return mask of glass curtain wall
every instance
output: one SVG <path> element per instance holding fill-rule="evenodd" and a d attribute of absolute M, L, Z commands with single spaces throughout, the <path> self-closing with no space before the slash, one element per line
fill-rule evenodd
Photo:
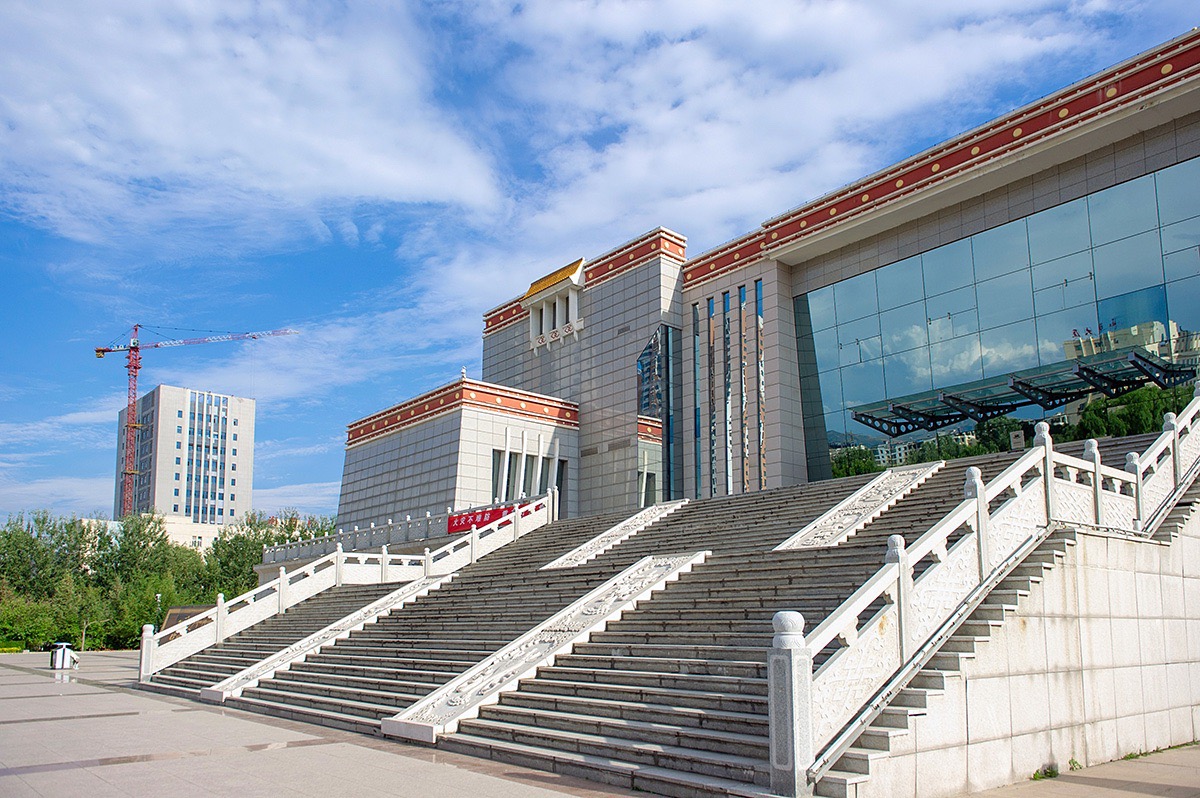
<path fill-rule="evenodd" d="M 1195 363 L 1200 350 L 1196 331 L 1200 328 L 1200 159 L 1193 159 L 797 297 L 795 301 L 806 431 L 824 430 L 826 442 L 818 435 L 806 435 L 809 449 L 881 441 L 881 434 L 852 420 L 851 413 L 859 405 L 952 386 L 1103 351 L 1140 346 L 1170 361 Z M 1036 406 L 1021 412 L 1041 414 Z"/>

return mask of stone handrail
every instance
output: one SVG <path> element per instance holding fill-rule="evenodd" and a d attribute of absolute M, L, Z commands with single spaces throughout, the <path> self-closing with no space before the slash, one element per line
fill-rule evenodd
<path fill-rule="evenodd" d="M 553 663 L 555 657 L 599 631 L 650 595 L 706 559 L 711 552 L 664 556 L 647 556 L 601 585 L 393 717 L 381 719 L 381 730 L 384 735 L 434 743 L 439 735 L 453 733 L 461 720 L 476 717 L 480 707 L 497 702 L 502 693 L 515 688 L 520 680 L 533 675 L 538 668 Z"/>
<path fill-rule="evenodd" d="M 150 625 L 143 626 L 141 645 L 139 679 L 147 682 L 153 674 L 330 588 L 344 584 L 378 584 L 390 582 L 407 582 L 422 578 L 452 573 L 552 520 L 552 497 L 548 495 L 529 502 L 484 527 L 472 530 L 433 551 L 426 549 L 421 555 L 391 555 L 383 545 L 378 552 L 344 552 L 338 543 L 334 552 L 290 573 L 282 566 L 278 577 L 228 602 L 219 594 L 214 608 L 156 633 Z"/>
<path fill-rule="evenodd" d="M 1101 465 L 1096 441 L 1087 442 L 1083 459 L 1055 453 L 1046 423 L 1039 423 L 1035 446 L 985 486 L 977 468 L 968 469 L 963 501 L 907 548 L 901 536 L 891 536 L 883 567 L 807 636 L 799 613 L 777 613 L 776 636 L 768 657 L 772 790 L 783 795 L 810 795 L 815 783 L 991 590 L 1057 527 L 1087 525 L 1141 535 L 1150 534 L 1180 490 L 1200 466 L 1200 435 L 1194 435 L 1200 398 L 1195 398 L 1178 418 L 1167 413 L 1162 436 L 1142 455 L 1129 454 L 1125 472 Z M 814 673 L 813 657 L 835 641 L 841 644 Z M 859 625 L 858 617 L 882 599 L 887 603 L 865 624 Z M 926 561 L 926 566 L 915 580 L 913 568 Z"/>
<path fill-rule="evenodd" d="M 409 516 L 400 521 L 389 520 L 377 526 L 373 521 L 367 529 L 355 528 L 349 531 L 340 530 L 330 535 L 263 547 L 262 563 L 267 564 L 320 557 L 331 554 L 340 543 L 344 551 L 358 551 L 412 542 L 448 534 L 448 519 L 461 513 L 446 513 L 434 514 L 427 512 L 424 517 L 413 518 Z M 459 512 L 483 511 L 516 506 L 552 496 L 557 491 L 553 490 L 549 493 L 527 499 L 484 506 Z"/>

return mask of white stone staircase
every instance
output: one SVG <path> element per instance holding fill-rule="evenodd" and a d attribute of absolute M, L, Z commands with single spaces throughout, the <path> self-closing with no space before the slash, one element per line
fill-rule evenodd
<path fill-rule="evenodd" d="M 842 755 L 816 786 L 815 794 L 827 798 L 864 798 L 869 795 L 888 795 L 887 791 L 869 789 L 873 763 L 885 760 L 910 732 L 913 718 L 926 716 L 937 708 L 937 702 L 944 694 L 947 682 L 961 678 L 963 662 L 974 659 L 980 647 L 987 645 L 997 630 L 1021 609 L 1021 600 L 1029 595 L 1035 585 L 1042 583 L 1047 572 L 1063 562 L 1076 544 L 1076 531 L 1065 529 L 1054 533 L 999 584 L 909 683 Z"/>

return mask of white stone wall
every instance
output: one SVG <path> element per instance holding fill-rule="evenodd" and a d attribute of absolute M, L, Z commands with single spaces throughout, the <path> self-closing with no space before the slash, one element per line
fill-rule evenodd
<path fill-rule="evenodd" d="M 873 762 L 871 780 L 860 787 L 859 795 L 938 798 L 1029 780 L 1035 771 L 1051 765 L 1067 773 L 1071 758 L 1086 766 L 1197 739 L 1200 728 L 1200 513 L 1170 545 L 1081 531 L 1076 545 L 1019 604 L 1019 608 L 964 664 L 960 676 L 947 681 L 945 693 L 931 698 L 927 715 L 910 718 L 910 733 L 893 740 L 893 755 Z"/>

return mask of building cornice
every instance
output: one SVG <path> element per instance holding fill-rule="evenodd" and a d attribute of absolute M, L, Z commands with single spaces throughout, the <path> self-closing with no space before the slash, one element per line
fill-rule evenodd
<path fill-rule="evenodd" d="M 450 412 L 470 407 L 526 420 L 534 420 L 565 428 L 576 429 L 579 422 L 578 404 L 560 399 L 484 382 L 464 378 L 415 398 L 354 422 L 347 426 L 347 446 L 351 446 L 391 434 Z"/>
<path fill-rule="evenodd" d="M 684 287 L 690 287 L 762 260 L 780 258 L 809 241 L 900 204 L 929 197 L 949 185 L 1010 163 L 1033 151 L 1071 138 L 1083 128 L 1101 126 L 1170 92 L 1200 74 L 1200 28 L 888 168 L 763 223 L 762 227 L 688 261 L 684 268 Z"/>
<path fill-rule="evenodd" d="M 583 270 L 583 290 L 587 290 L 609 279 L 646 264 L 660 256 L 681 266 L 686 260 L 686 238 L 676 232 L 661 227 L 648 232 L 605 253 L 590 261 L 586 261 Z M 529 310 L 522 305 L 524 295 L 503 303 L 484 314 L 484 337 L 528 317 Z"/>

